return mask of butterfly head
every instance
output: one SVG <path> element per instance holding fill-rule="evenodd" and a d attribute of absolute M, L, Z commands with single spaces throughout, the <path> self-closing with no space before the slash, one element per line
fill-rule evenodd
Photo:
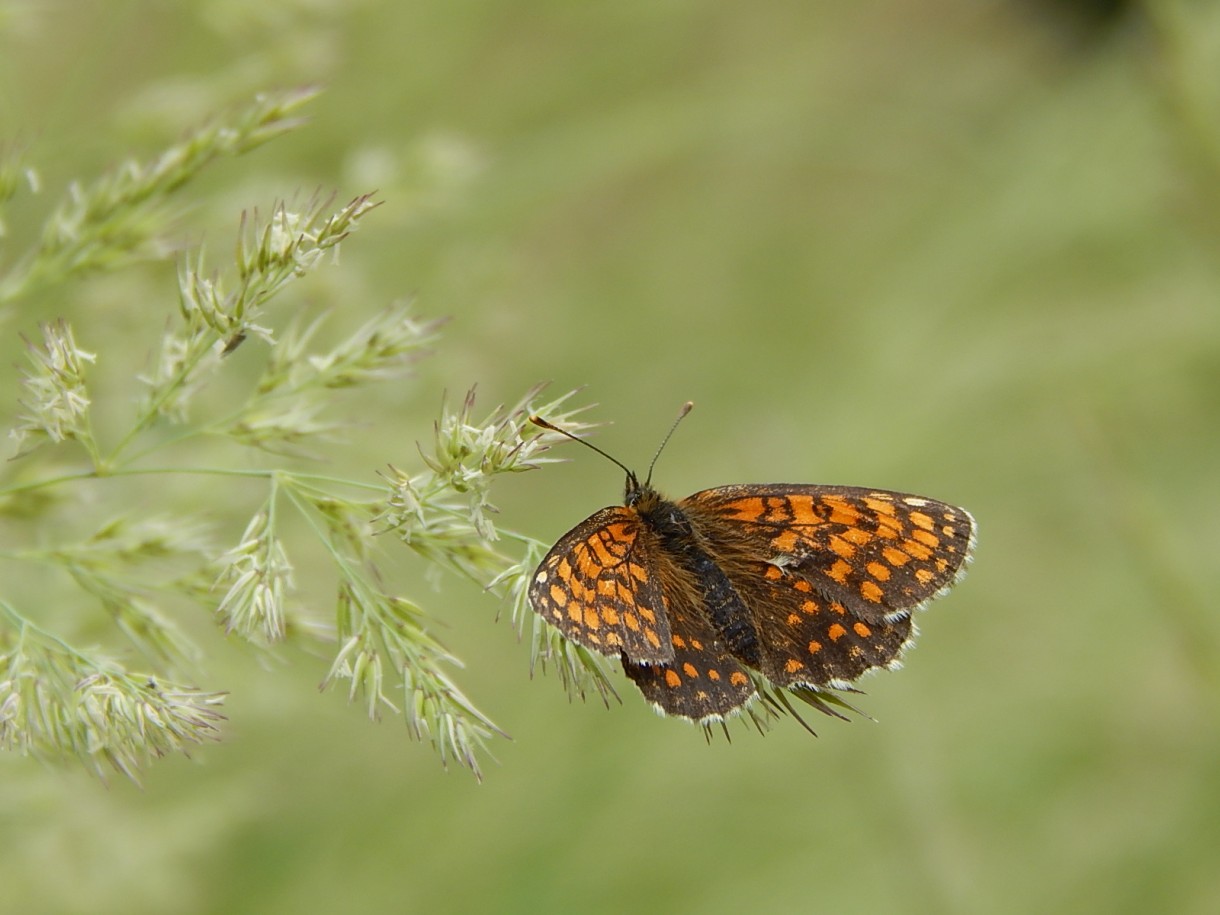
<path fill-rule="evenodd" d="M 662 498 L 647 480 L 641 483 L 635 473 L 627 470 L 624 498 L 624 503 L 627 507 L 634 508 L 642 514 L 646 514 L 658 505 Z"/>

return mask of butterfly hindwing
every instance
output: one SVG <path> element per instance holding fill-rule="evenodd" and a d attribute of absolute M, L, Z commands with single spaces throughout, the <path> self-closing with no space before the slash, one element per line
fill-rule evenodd
<path fill-rule="evenodd" d="M 623 658 L 624 671 L 648 700 L 663 713 L 702 722 L 721 718 L 748 702 L 756 691 L 750 676 L 732 655 L 692 600 L 689 590 L 677 588 L 667 598 L 667 613 L 671 629 L 674 659 L 666 664 L 641 665 Z"/>
<path fill-rule="evenodd" d="M 845 688 L 869 669 L 895 666 L 917 631 L 910 615 L 867 622 L 837 601 L 827 599 L 802 575 L 765 562 L 756 562 L 734 578 L 737 586 L 750 595 L 749 608 L 759 636 L 762 674 L 781 687 L 801 684 Z"/>

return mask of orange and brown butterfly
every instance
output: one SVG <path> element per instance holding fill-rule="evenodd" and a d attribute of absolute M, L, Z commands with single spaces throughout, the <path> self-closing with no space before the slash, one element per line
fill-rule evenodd
<path fill-rule="evenodd" d="M 655 456 L 645 481 L 607 453 L 536 416 L 533 423 L 583 442 L 626 471 L 625 504 L 599 510 L 562 537 L 541 562 L 529 587 L 531 607 L 568 639 L 594 651 L 620 659 L 625 673 L 660 712 L 708 724 L 739 710 L 757 696 L 759 675 L 772 685 L 815 696 L 825 689 L 845 689 L 872 668 L 894 668 L 917 633 L 912 615 L 961 580 L 975 544 L 975 522 L 966 510 L 931 498 L 870 488 L 809 484 L 744 484 L 705 489 L 676 502 L 662 496 L 650 485 Z M 694 405 L 687 403 L 678 417 L 680 421 Z"/>

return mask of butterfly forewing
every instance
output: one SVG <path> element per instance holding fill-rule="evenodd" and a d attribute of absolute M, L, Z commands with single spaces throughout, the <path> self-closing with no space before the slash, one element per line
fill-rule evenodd
<path fill-rule="evenodd" d="M 879 621 L 907 615 L 951 586 L 963 571 L 974 544 L 974 521 L 965 510 L 929 498 L 865 488 L 792 484 L 765 484 L 748 486 L 728 486 L 698 492 L 679 503 L 717 550 L 727 556 L 746 556 L 767 562 L 807 580 L 820 593 L 866 621 Z"/>
<path fill-rule="evenodd" d="M 751 486 L 730 486 L 699 492 L 678 503 L 698 530 L 748 608 L 760 644 L 762 673 L 778 685 L 846 686 L 870 669 L 895 666 L 915 633 L 911 613 L 951 585 L 961 573 L 973 545 L 973 521 L 966 511 L 932 499 L 864 488 L 805 485 L 768 484 Z"/>
<path fill-rule="evenodd" d="M 622 505 L 600 510 L 561 538 L 540 564 L 531 584 L 529 598 L 536 612 L 562 632 L 565 637 L 595 651 L 614 656 L 621 654 L 635 662 L 657 664 L 673 659 L 673 650 L 669 624 L 664 612 L 661 584 L 650 555 L 655 549 L 650 534 L 635 511 Z"/>

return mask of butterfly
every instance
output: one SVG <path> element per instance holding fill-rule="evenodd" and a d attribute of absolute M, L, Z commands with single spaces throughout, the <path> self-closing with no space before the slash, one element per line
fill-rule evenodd
<path fill-rule="evenodd" d="M 533 416 L 533 423 L 584 443 L 626 471 L 625 504 L 601 509 L 560 538 L 539 564 L 528 589 L 531 608 L 568 639 L 591 650 L 620 659 L 624 672 L 659 712 L 703 723 L 718 721 L 748 705 L 759 693 L 758 676 L 776 687 L 800 690 L 848 689 L 863 674 L 875 668 L 895 668 L 918 632 L 912 615 L 963 578 L 976 541 L 975 522 L 967 510 L 924 496 L 862 487 L 804 484 L 737 484 L 702 490 L 676 502 L 666 498 L 650 485 L 655 456 L 645 480 L 599 448 Z"/>

